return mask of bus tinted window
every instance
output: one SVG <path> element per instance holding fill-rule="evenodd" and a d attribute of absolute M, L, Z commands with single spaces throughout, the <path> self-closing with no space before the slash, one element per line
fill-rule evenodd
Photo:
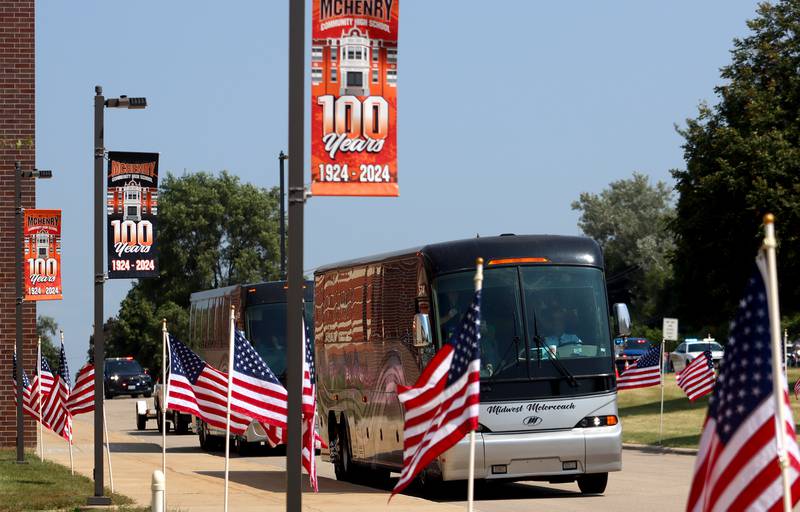
<path fill-rule="evenodd" d="M 247 332 L 249 339 L 255 348 L 275 374 L 280 378 L 285 374 L 286 368 L 286 316 L 287 312 L 285 303 L 254 305 L 246 309 Z"/>
<path fill-rule="evenodd" d="M 525 297 L 527 321 L 532 335 L 537 336 L 545 346 L 538 350 L 548 357 L 555 357 L 562 360 L 569 359 L 600 357 L 607 363 L 611 350 L 603 278 L 601 270 L 585 267 L 549 266 L 521 267 L 522 283 Z"/>

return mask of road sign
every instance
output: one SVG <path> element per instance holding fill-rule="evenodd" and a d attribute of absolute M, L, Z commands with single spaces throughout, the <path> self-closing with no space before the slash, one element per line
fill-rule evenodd
<path fill-rule="evenodd" d="M 665 340 L 674 341 L 678 341 L 678 319 L 674 318 L 663 318 L 663 327 L 662 325 L 663 339 Z"/>

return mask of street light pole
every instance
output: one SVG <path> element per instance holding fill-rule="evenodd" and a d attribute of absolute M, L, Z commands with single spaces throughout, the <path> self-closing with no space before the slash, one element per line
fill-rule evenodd
<path fill-rule="evenodd" d="M 16 285 L 16 303 L 15 307 L 16 323 L 16 352 L 17 364 L 16 385 L 17 409 L 16 413 L 17 425 L 17 436 L 16 443 L 17 463 L 24 463 L 24 435 L 23 396 L 23 384 L 24 366 L 22 317 L 23 293 L 22 243 L 23 239 L 23 213 L 21 193 L 21 181 L 22 175 L 21 162 L 15 162 L 14 192 L 15 210 L 15 253 Z"/>
<path fill-rule="evenodd" d="M 285 233 L 286 228 L 285 217 L 285 177 L 284 165 L 285 161 L 288 157 L 282 150 L 279 155 L 280 191 L 280 275 L 282 280 L 286 280 L 286 256 Z"/>
<path fill-rule="evenodd" d="M 305 195 L 304 184 L 304 115 L 305 100 L 304 96 L 305 34 L 305 0 L 289 0 L 289 78 L 288 117 L 289 155 L 293 156 L 289 164 L 289 259 L 287 301 L 287 376 L 288 396 L 287 419 L 288 440 L 287 447 L 287 493 L 286 512 L 300 512 L 302 502 L 301 487 L 301 402 L 303 347 L 302 317 L 303 309 L 303 220 Z"/>
<path fill-rule="evenodd" d="M 105 100 L 101 86 L 96 86 L 94 102 L 94 243 L 94 330 L 93 334 L 94 348 L 95 381 L 94 434 L 94 496 L 87 499 L 88 505 L 111 505 L 111 498 L 104 495 L 103 443 L 104 391 L 104 343 L 103 320 L 104 280 L 103 230 L 105 204 L 103 187 L 104 139 L 104 116 Z"/>
<path fill-rule="evenodd" d="M 104 263 L 104 230 L 106 206 L 105 195 L 105 176 L 103 170 L 105 153 L 104 142 L 104 108 L 144 109 L 147 105 L 146 98 L 140 97 L 130 97 L 122 95 L 118 98 L 104 99 L 102 87 L 98 85 L 95 89 L 94 106 L 94 256 L 94 322 L 93 331 L 95 379 L 94 438 L 94 496 L 88 498 L 87 503 L 91 505 L 111 505 L 111 498 L 104 495 L 103 442 L 104 423 L 104 363 L 105 355 L 103 321 L 104 284 L 106 277 Z"/>

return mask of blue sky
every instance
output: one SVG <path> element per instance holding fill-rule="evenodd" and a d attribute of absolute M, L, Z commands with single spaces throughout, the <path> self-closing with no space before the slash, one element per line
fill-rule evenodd
<path fill-rule="evenodd" d="M 304 269 L 347 258 L 431 242 L 507 232 L 577 234 L 577 214 L 569 207 L 582 191 L 600 192 L 608 183 L 639 171 L 671 183 L 669 169 L 683 166 L 681 140 L 673 128 L 695 113 L 699 101 L 714 102 L 713 87 L 720 83 L 718 68 L 728 63 L 732 39 L 747 34 L 746 20 L 754 16 L 756 1 L 724 0 L 653 2 L 629 1 L 589 2 L 405 0 L 401 1 L 398 92 L 399 198 L 313 198 L 307 203 Z M 54 316 L 64 330 L 71 370 L 83 363 L 92 323 L 92 99 L 95 84 L 103 85 L 106 96 L 147 96 L 149 105 L 146 111 L 107 110 L 106 149 L 161 152 L 161 173 L 229 170 L 248 182 L 267 187 L 278 185 L 277 154 L 287 146 L 287 1 L 140 1 L 133 3 L 93 1 L 65 2 L 37 1 L 37 166 L 54 169 L 55 179 L 38 184 L 37 207 L 63 209 L 63 301 L 39 304 L 39 313 Z M 114 315 L 131 282 L 119 279 L 106 284 L 105 317 Z"/>

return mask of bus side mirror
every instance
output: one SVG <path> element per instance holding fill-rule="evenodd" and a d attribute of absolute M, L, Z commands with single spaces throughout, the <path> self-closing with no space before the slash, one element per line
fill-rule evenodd
<path fill-rule="evenodd" d="M 627 305 L 623 303 L 617 303 L 613 305 L 613 311 L 616 324 L 616 335 L 619 337 L 626 337 L 630 335 L 631 331 L 631 321 Z"/>
<path fill-rule="evenodd" d="M 429 315 L 425 313 L 418 313 L 414 315 L 413 326 L 414 336 L 413 343 L 414 347 L 421 348 L 425 347 L 431 344 L 432 341 L 431 330 Z"/>

